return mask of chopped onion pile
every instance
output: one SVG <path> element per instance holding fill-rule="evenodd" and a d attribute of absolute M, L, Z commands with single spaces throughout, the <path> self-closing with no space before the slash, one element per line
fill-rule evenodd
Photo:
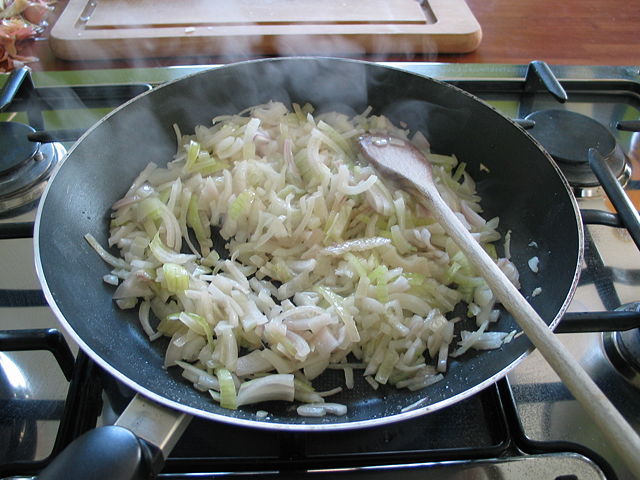
<path fill-rule="evenodd" d="M 109 245 L 119 248 L 120 258 L 112 256 L 88 234 L 90 243 L 113 269 L 104 281 L 118 284 L 113 298 L 122 309 L 138 307 L 141 325 L 152 341 L 161 336 L 170 337 L 164 366 L 182 368 L 184 377 L 227 409 L 270 400 L 297 401 L 301 415 L 345 414 L 347 409 L 324 399 L 354 384 L 354 372 L 363 376 L 373 389 L 385 384 L 417 391 L 443 378 L 449 356 L 459 356 L 471 348 L 496 348 L 514 336 L 485 330 L 499 317 L 494 295 L 454 243 L 413 196 L 382 178 L 358 153 L 356 138 L 365 132 L 386 133 L 406 138 L 408 132 L 367 111 L 353 118 L 335 112 L 313 116 L 313 107 L 294 105 L 291 112 L 282 103 L 268 103 L 237 115 L 214 118 L 212 127 L 197 126 L 193 135 L 182 135 L 177 126 L 178 152 L 165 169 L 151 164 L 142 171 L 125 196 L 113 206 Z M 484 221 L 473 181 L 457 158 L 428 153 L 428 141 L 419 133 L 410 140 L 430 157 L 440 193 L 466 226 L 517 286 L 519 273 L 507 257 L 498 259 L 496 248 L 498 218 Z M 468 316 L 475 316 L 478 330 L 454 335 L 454 320 L 446 318 L 461 301 L 468 305 Z M 318 393 L 310 383 L 328 368 L 344 370 L 344 385 Z M 226 243 L 222 258 L 213 245 L 220 236 Z"/>

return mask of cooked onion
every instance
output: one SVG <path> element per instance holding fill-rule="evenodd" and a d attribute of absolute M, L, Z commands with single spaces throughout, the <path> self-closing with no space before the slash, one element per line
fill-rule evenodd
<path fill-rule="evenodd" d="M 344 370 L 345 388 L 353 388 L 355 368 L 374 389 L 385 383 L 416 391 L 442 379 L 450 355 L 457 356 L 472 348 L 495 348 L 514 335 L 485 331 L 496 318 L 495 298 L 484 280 L 415 198 L 384 179 L 357 154 L 356 137 L 367 132 L 385 132 L 406 138 L 407 132 L 392 125 L 386 118 L 365 114 L 350 118 L 335 112 L 314 117 L 312 107 L 294 105 L 290 112 L 281 103 L 268 103 L 236 115 L 217 117 L 210 127 L 198 126 L 192 135 L 183 135 L 177 126 L 178 152 L 164 169 L 151 165 L 140 174 L 124 198 L 114 204 L 110 241 L 120 250 L 119 258 L 108 253 L 88 234 L 86 238 L 123 281 L 114 295 L 126 308 L 142 297 L 140 320 L 151 339 L 160 334 L 171 338 L 164 365 L 183 368 L 185 378 L 229 408 L 269 400 L 310 402 L 298 410 L 302 415 L 346 414 L 346 406 L 324 403 L 324 395 L 340 392 L 340 384 L 316 393 L 310 381 L 329 368 Z M 491 242 L 499 239 L 497 219 L 483 220 L 474 182 L 455 157 L 429 154 L 425 137 L 414 135 L 415 145 L 431 157 L 434 175 L 445 199 L 515 284 L 518 272 L 508 258 L 499 258 Z M 454 321 L 446 317 L 460 302 L 467 302 L 469 315 L 477 317 L 478 330 L 454 337 Z M 215 231 L 225 239 L 227 252 L 214 252 Z M 509 257 L 509 239 L 504 246 Z"/>

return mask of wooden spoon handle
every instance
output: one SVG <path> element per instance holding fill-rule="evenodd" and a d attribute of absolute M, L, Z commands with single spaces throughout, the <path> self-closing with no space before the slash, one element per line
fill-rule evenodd
<path fill-rule="evenodd" d="M 425 197 L 425 202 L 434 217 L 485 279 L 495 295 L 516 320 L 524 332 L 554 370 L 576 399 L 589 414 L 634 474 L 640 478 L 640 439 L 634 430 L 584 370 L 577 360 L 569 353 L 538 314 L 469 232 L 441 197 L 433 183 L 415 185 Z"/>

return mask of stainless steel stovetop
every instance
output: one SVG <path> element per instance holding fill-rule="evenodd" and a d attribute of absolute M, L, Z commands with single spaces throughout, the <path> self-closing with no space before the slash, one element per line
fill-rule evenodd
<path fill-rule="evenodd" d="M 539 354 L 535 351 L 503 380 L 477 398 L 416 425 L 401 425 L 391 431 L 373 432 L 371 438 L 350 451 L 353 436 L 286 438 L 255 433 L 254 442 L 270 445 L 266 452 L 248 447 L 245 453 L 232 450 L 245 438 L 239 430 L 223 428 L 212 435 L 230 440 L 228 451 L 201 437 L 210 426 L 193 425 L 192 439 L 179 443 L 162 476 L 167 478 L 208 477 L 218 474 L 290 478 L 344 476 L 363 478 L 525 478 L 561 479 L 633 478 L 604 441 L 587 416 Z M 532 112 L 549 109 L 573 111 L 597 120 L 609 130 L 628 159 L 632 174 L 626 188 L 633 198 L 640 186 L 640 133 L 617 129 L 618 123 L 640 120 L 640 69 L 636 67 L 550 67 L 569 96 L 564 104 L 548 93 L 526 65 L 485 65 L 401 63 L 392 65 L 451 82 L 483 98 L 509 117 L 522 119 Z M 584 216 L 597 224 L 588 224 L 586 266 L 567 320 L 558 328 L 585 333 L 558 333 L 561 340 L 633 425 L 640 430 L 640 392 L 634 370 L 623 366 L 626 376 L 613 366 L 604 349 L 616 350 L 615 335 L 596 330 L 615 321 L 597 313 L 640 302 L 640 253 L 628 233 L 617 225 L 618 217 L 589 213 Z M 70 387 L 67 379 L 48 350 L 9 352 L 0 338 L 0 401 L 6 405 L 0 409 L 0 477 L 35 475 L 54 448 Z M 57 321 L 39 296 L 28 224 L 36 215 L 28 206 L 18 213 L 3 214 L 0 226 L 23 232 L 0 241 L 0 324 L 4 330 L 57 328 Z M 83 85 L 96 92 L 104 85 L 158 84 L 208 67 L 178 67 L 155 69 L 33 73 L 35 87 L 50 88 Z M 43 113 L 39 129 L 86 128 L 118 103 L 76 99 L 63 110 L 53 108 Z M 579 200 L 580 209 L 612 211 L 600 188 L 588 188 Z M 100 391 L 93 397 L 100 400 L 97 424 L 114 423 L 119 403 Z M 497 432 L 476 428 L 473 417 L 483 414 L 500 425 Z M 0 115 L 0 120 L 31 121 L 30 113 L 8 109 Z M 84 376 L 93 376 L 88 360 L 80 355 L 75 367 L 82 367 Z M 452 417 L 464 419 L 457 426 L 448 423 Z M 637 329 L 624 335 L 637 338 Z M 212 461 L 205 460 L 206 452 L 212 452 Z M 460 436 L 451 430 L 456 428 L 464 430 Z M 78 349 L 70 342 L 73 354 Z"/>

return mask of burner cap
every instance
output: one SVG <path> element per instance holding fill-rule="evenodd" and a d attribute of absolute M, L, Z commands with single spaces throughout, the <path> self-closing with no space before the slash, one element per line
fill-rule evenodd
<path fill-rule="evenodd" d="M 565 110 L 550 109 L 533 112 L 525 118 L 534 122 L 534 127 L 528 131 L 547 151 L 556 161 L 559 167 L 571 185 L 577 188 L 597 187 L 599 183 L 589 165 L 588 152 L 590 148 L 595 148 L 603 156 L 616 177 L 625 181 L 623 177 L 628 176 L 628 162 L 624 154 L 617 144 L 614 136 L 604 125 L 589 117 L 579 113 Z"/>
<path fill-rule="evenodd" d="M 58 143 L 45 143 L 31 142 L 28 138 L 29 134 L 36 131 L 30 126 L 14 122 L 0 122 L 0 216 L 4 216 L 9 213 L 13 214 L 18 209 L 29 206 L 40 197 L 48 179 L 57 163 L 66 153 L 64 147 Z"/>
<path fill-rule="evenodd" d="M 27 134 L 35 132 L 35 129 L 27 125 L 15 122 L 0 122 L 0 175 L 5 175 L 19 168 L 26 162 L 35 156 L 41 144 L 29 141 Z"/>
<path fill-rule="evenodd" d="M 542 143 L 550 154 L 558 161 L 573 164 L 588 163 L 588 148 L 595 148 L 604 156 L 611 155 L 616 145 L 615 138 L 607 128 L 595 120 L 579 113 L 563 110 L 550 109 L 537 111 L 530 114 L 526 118 L 535 122 L 535 126 L 531 131 L 536 139 Z"/>
<path fill-rule="evenodd" d="M 603 340 L 604 350 L 607 357 L 616 370 L 621 373 L 623 377 L 633 385 L 640 388 L 640 328 L 635 328 L 630 330 L 610 332 L 603 333 Z M 623 305 L 615 310 L 622 311 L 640 312 L 640 303 L 636 302 Z"/>

